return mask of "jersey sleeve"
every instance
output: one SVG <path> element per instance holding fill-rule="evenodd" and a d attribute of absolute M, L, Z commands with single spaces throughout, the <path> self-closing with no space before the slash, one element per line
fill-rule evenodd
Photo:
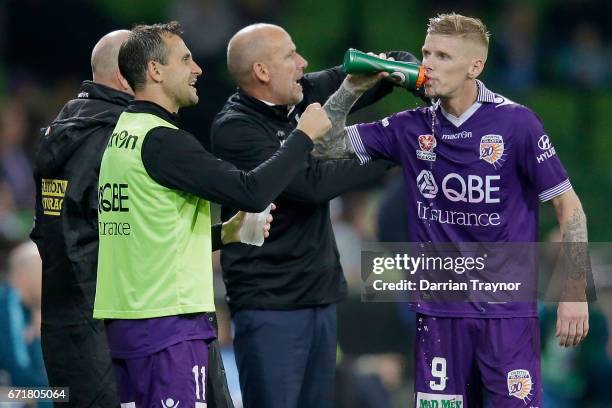
<path fill-rule="evenodd" d="M 379 121 L 354 125 L 345 128 L 353 148 L 361 164 L 365 164 L 375 159 L 386 159 L 396 163 L 400 163 L 397 133 L 400 120 L 398 113 Z"/>
<path fill-rule="evenodd" d="M 519 139 L 521 145 L 518 149 L 523 153 L 519 155 L 519 165 L 523 173 L 530 181 L 538 195 L 540 201 L 545 202 L 568 191 L 572 188 L 568 175 L 557 154 L 550 138 L 546 132 L 540 119 L 529 109 L 523 108 L 515 122 L 521 126 Z"/>

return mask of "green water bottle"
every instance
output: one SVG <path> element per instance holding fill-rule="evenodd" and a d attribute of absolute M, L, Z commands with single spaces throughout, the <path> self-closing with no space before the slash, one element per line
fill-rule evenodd
<path fill-rule="evenodd" d="M 418 90 L 424 83 L 426 78 L 423 66 L 416 63 L 397 61 L 389 61 L 351 48 L 347 50 L 344 56 L 343 69 L 347 74 L 367 74 L 385 71 L 389 73 L 395 79 L 399 85 L 410 90 Z"/>

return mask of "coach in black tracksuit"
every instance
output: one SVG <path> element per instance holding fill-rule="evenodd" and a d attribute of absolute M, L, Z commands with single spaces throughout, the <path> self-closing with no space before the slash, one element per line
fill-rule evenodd
<path fill-rule="evenodd" d="M 103 322 L 93 320 L 93 303 L 95 294 L 98 242 L 97 219 L 97 176 L 103 150 L 119 115 L 132 97 L 128 94 L 90 81 L 84 81 L 78 99 L 68 102 L 41 140 L 43 144 L 36 161 L 35 179 L 37 192 L 35 226 L 30 236 L 37 245 L 43 262 L 41 339 L 45 364 L 51 387 L 70 387 L 70 402 L 67 407 L 114 407 L 119 405 Z"/>
<path fill-rule="evenodd" d="M 310 157 L 305 167 L 275 202 L 277 207 L 269 237 L 261 248 L 236 243 L 223 248 L 221 259 L 227 296 L 235 328 L 234 345 L 245 407 L 333 407 L 333 396 L 336 343 L 336 304 L 347 295 L 347 285 L 343 275 L 329 214 L 329 200 L 345 192 L 378 181 L 392 163 L 379 161 L 363 166 L 352 160 L 324 161 Z M 339 87 L 345 76 L 339 67 L 301 76 L 307 63 L 296 51 L 289 35 L 280 27 L 268 25 L 253 25 L 239 31 L 231 40 L 228 49 L 228 68 L 239 88 L 237 93 L 231 96 L 212 124 L 212 153 L 244 170 L 250 170 L 271 156 L 295 127 L 297 118 L 309 103 L 316 102 L 323 104 Z M 392 84 L 385 81 L 359 99 L 355 109 L 371 104 L 392 91 Z M 416 60 L 411 54 L 391 51 L 390 55 L 399 60 Z M 235 209 L 222 207 L 222 218 L 226 219 L 235 213 Z"/>
<path fill-rule="evenodd" d="M 132 98 L 130 86 L 119 75 L 116 62 L 118 49 L 130 31 L 121 30 L 105 35 L 96 46 L 92 54 L 93 81 L 84 81 L 77 98 L 68 102 L 42 136 L 35 164 L 36 200 L 36 216 L 31 238 L 36 243 L 43 262 L 41 339 L 45 364 L 51 387 L 69 387 L 70 402 L 60 406 L 73 407 L 119 407 L 116 385 L 102 321 L 93 320 L 93 305 L 95 293 L 98 250 L 97 206 L 97 182 L 102 154 L 117 119 Z"/>

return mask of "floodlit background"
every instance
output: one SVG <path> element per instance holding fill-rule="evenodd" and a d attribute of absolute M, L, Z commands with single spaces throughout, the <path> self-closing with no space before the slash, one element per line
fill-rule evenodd
<path fill-rule="evenodd" d="M 34 197 L 32 161 L 41 128 L 50 123 L 67 100 L 77 95 L 81 80 L 90 79 L 89 56 L 94 43 L 106 32 L 140 23 L 162 22 L 177 19 L 185 29 L 184 39 L 205 73 L 198 83 L 200 103 L 181 112 L 183 124 L 207 147 L 210 121 L 234 89 L 225 67 L 225 47 L 230 36 L 243 26 L 256 22 L 271 22 L 285 27 L 313 71 L 340 64 L 345 50 L 351 46 L 365 51 L 409 50 L 419 57 L 428 17 L 448 10 L 482 18 L 492 34 L 489 58 L 482 80 L 493 90 L 534 109 L 543 121 L 582 201 L 589 221 L 589 239 L 608 243 L 612 237 L 612 91 L 612 2 L 601 0 L 478 1 L 338 0 L 281 1 L 277 0 L 5 0 L 0 2 L 0 278 L 6 274 L 9 252 L 26 239 L 32 224 Z M 404 304 L 360 302 L 360 243 L 375 240 L 402 241 L 402 205 L 401 174 L 396 170 L 370 188 L 342 196 L 332 202 L 334 224 L 343 266 L 353 293 L 348 301 L 339 305 L 338 407 L 407 407 L 412 399 L 412 344 L 414 336 L 413 316 Z M 547 405 L 551 407 L 612 407 L 612 341 L 609 331 L 612 312 L 599 304 L 591 306 L 591 332 L 583 345 L 575 349 L 559 349 L 554 338 L 555 309 L 549 305 L 541 306 L 542 340 L 542 366 Z M 4 327 L 0 327 L 0 385 L 14 385 L 24 380 L 29 385 L 44 385 L 36 319 L 29 319 L 37 311 L 16 309 L 0 303 L 0 325 L 23 324 L 24 338 L 3 339 Z M 368 110 L 352 117 L 351 121 L 370 121 L 419 104 L 409 93 L 400 89 Z M 231 334 L 222 281 L 217 279 L 218 306 L 226 364 L 233 365 Z M 555 215 L 549 205 L 542 206 L 542 240 L 555 239 Z M 8 353 L 24 353 L 28 354 L 19 367 L 2 366 Z M 601 275 L 600 300 L 610 299 L 610 273 Z M 228 366 L 228 380 L 240 407 L 237 371 Z M 7 281 L 0 289 L 9 290 Z"/>

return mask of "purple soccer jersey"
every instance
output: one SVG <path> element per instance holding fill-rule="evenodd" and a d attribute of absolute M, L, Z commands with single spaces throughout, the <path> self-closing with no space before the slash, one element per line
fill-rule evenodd
<path fill-rule="evenodd" d="M 401 112 L 377 122 L 352 126 L 345 128 L 362 164 L 378 157 L 391 160 L 402 165 L 407 194 L 409 240 L 413 242 L 533 242 L 537 240 L 539 202 L 547 201 L 571 189 L 570 181 L 539 119 L 531 110 L 487 89 L 482 82 L 478 81 L 478 100 L 459 117 L 446 113 L 440 104 Z M 516 302 L 501 304 L 458 302 L 421 302 L 413 306 L 417 312 L 435 316 L 464 317 L 523 317 L 536 316 L 535 298 L 533 302 Z"/>

